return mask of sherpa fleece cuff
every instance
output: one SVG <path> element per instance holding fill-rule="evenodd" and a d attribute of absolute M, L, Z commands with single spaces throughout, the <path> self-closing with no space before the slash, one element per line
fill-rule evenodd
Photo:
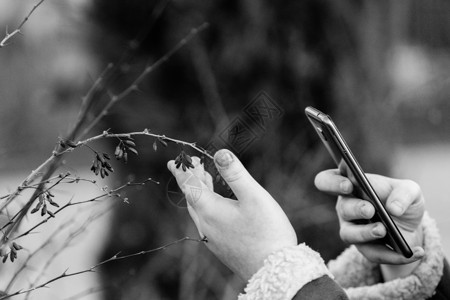
<path fill-rule="evenodd" d="M 320 255 L 303 243 L 299 245 L 287 247 L 273 253 L 266 258 L 263 267 L 256 272 L 249 281 L 245 289 L 245 294 L 239 295 L 238 300 L 291 300 L 301 288 L 306 284 L 325 275 L 332 277 Z"/>
<path fill-rule="evenodd" d="M 429 217 L 427 213 L 423 217 L 422 223 L 424 238 L 424 244 L 425 256 L 410 276 L 386 282 L 380 283 L 380 273 L 378 265 L 370 262 L 353 246 L 346 250 L 335 260 L 329 263 L 330 270 L 335 276 L 337 282 L 343 287 L 350 299 L 406 299 L 410 300 L 421 299 L 426 299 L 432 296 L 443 274 L 444 258 L 440 237 L 435 221 Z"/>

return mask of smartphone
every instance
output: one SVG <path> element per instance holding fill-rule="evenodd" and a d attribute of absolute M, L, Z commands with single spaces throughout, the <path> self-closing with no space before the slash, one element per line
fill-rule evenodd
<path fill-rule="evenodd" d="M 371 202 L 375 208 L 376 212 L 370 222 L 382 222 L 387 230 L 387 235 L 380 241 L 391 249 L 399 253 L 408 258 L 413 255 L 412 251 L 393 220 L 387 211 L 384 205 L 371 185 L 365 174 L 342 136 L 338 129 L 329 116 L 312 107 L 307 107 L 305 110 L 306 115 L 336 164 L 342 174 L 350 179 L 354 186 L 353 196 L 360 198 L 365 199 Z"/>

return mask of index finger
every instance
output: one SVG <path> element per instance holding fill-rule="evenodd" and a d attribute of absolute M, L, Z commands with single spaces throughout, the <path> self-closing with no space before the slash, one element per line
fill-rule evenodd
<path fill-rule="evenodd" d="M 346 177 L 340 174 L 339 169 L 330 169 L 328 170 L 322 171 L 316 175 L 314 182 L 315 185 L 320 191 L 336 195 L 347 195 L 352 193 L 353 189 L 353 185 L 350 180 Z"/>
<path fill-rule="evenodd" d="M 215 193 L 211 191 L 207 185 L 199 178 L 196 175 L 193 171 L 188 168 L 186 171 L 176 167 L 174 160 L 170 160 L 167 164 L 168 169 L 172 172 L 176 180 L 178 185 L 184 194 L 189 205 L 196 210 L 201 208 L 205 206 L 209 202 L 214 201 L 215 197 Z"/>

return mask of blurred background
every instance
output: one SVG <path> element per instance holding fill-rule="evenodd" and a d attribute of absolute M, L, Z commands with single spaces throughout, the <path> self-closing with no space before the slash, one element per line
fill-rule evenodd
<path fill-rule="evenodd" d="M 450 253 L 450 220 L 444 214 L 450 210 L 450 101 L 450 3 L 446 1 L 282 1 L 171 1 L 115 0 L 67 1 L 45 0 L 35 11 L 18 36 L 0 51 L 0 179 L 2 195 L 13 189 L 33 169 L 49 156 L 55 145 L 75 123 L 82 97 L 109 62 L 115 63 L 114 75 L 107 80 L 105 90 L 118 93 L 129 86 L 149 62 L 156 62 L 195 27 L 208 21 L 208 27 L 144 80 L 137 91 L 116 105 L 91 134 L 95 135 L 107 129 L 115 132 L 140 131 L 147 127 L 154 132 L 187 141 L 194 141 L 211 151 L 224 147 L 232 149 L 246 165 L 251 173 L 279 202 L 296 228 L 299 239 L 321 253 L 326 261 L 335 257 L 346 247 L 338 238 L 338 224 L 334 210 L 335 200 L 315 191 L 312 180 L 317 172 L 334 165 L 304 116 L 304 107 L 311 105 L 331 114 L 365 171 L 415 180 L 422 186 L 430 213 L 438 221 L 447 257 Z M 86 239 L 81 238 L 53 268 L 41 276 L 43 280 L 65 271 L 65 265 L 77 258 L 74 270 L 86 268 L 121 251 L 125 254 L 151 249 L 185 236 L 196 237 L 197 233 L 166 169 L 166 161 L 175 157 L 181 150 L 175 145 L 153 151 L 151 138 L 136 138 L 139 156 L 132 156 L 127 164 L 115 163 L 116 175 L 91 189 L 83 186 L 68 187 L 58 195 L 63 202 L 74 196 L 84 199 L 101 191 L 102 185 L 117 186 L 129 180 L 141 181 L 150 176 L 161 183 L 127 190 L 128 203 L 121 203 L 87 230 Z M 203 245 L 185 242 L 162 251 L 104 265 L 95 275 L 82 274 L 78 283 L 56 284 L 42 294 L 34 294 L 35 299 L 234 299 L 245 285 L 211 255 Z M 0 32 L 13 31 L 38 1 L 0 0 Z M 63 168 L 86 178 L 95 178 L 89 172 L 92 156 L 81 148 L 69 156 Z M 115 144 L 105 143 L 97 146 L 113 153 Z M 5 279 L 13 273 L 0 265 L 0 273 Z M 98 106 L 102 107 L 106 97 L 98 97 Z M 78 214 L 89 218 L 89 210 Z"/>

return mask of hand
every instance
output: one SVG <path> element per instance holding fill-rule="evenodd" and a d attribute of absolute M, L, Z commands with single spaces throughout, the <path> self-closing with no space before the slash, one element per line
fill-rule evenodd
<path fill-rule="evenodd" d="M 370 261 L 382 264 L 398 265 L 411 263 L 423 257 L 424 251 L 422 247 L 423 235 L 420 224 L 424 213 L 424 199 L 420 187 L 415 183 L 409 180 L 399 180 L 377 175 L 366 175 L 380 198 L 385 204 L 387 210 L 390 214 L 415 254 L 410 258 L 406 258 L 402 255 L 391 250 L 387 247 L 373 242 L 385 236 L 387 231 L 382 223 L 357 224 L 353 221 L 360 219 L 371 219 L 376 211 L 370 202 L 362 199 L 358 199 L 352 196 L 353 186 L 350 180 L 341 175 L 337 169 L 320 172 L 315 179 L 315 185 L 320 190 L 332 194 L 339 195 L 336 208 L 340 223 L 340 235 L 342 240 L 348 243 L 355 244 L 359 251 Z"/>
<path fill-rule="evenodd" d="M 224 180 L 231 188 L 238 200 L 223 197 L 213 191 L 212 180 L 210 174 L 206 172 L 197 157 L 193 157 L 194 168 L 183 171 L 181 167 L 177 169 L 173 160 L 168 162 L 168 168 L 175 177 L 187 200 L 189 213 L 193 220 L 201 237 L 206 236 L 208 240 L 206 244 L 211 251 L 226 265 L 246 281 L 263 265 L 264 259 L 271 253 L 284 247 L 298 244 L 296 234 L 286 215 L 278 204 L 265 189 L 255 181 L 235 155 L 228 150 L 222 149 L 215 154 L 214 161 L 219 172 Z"/>

